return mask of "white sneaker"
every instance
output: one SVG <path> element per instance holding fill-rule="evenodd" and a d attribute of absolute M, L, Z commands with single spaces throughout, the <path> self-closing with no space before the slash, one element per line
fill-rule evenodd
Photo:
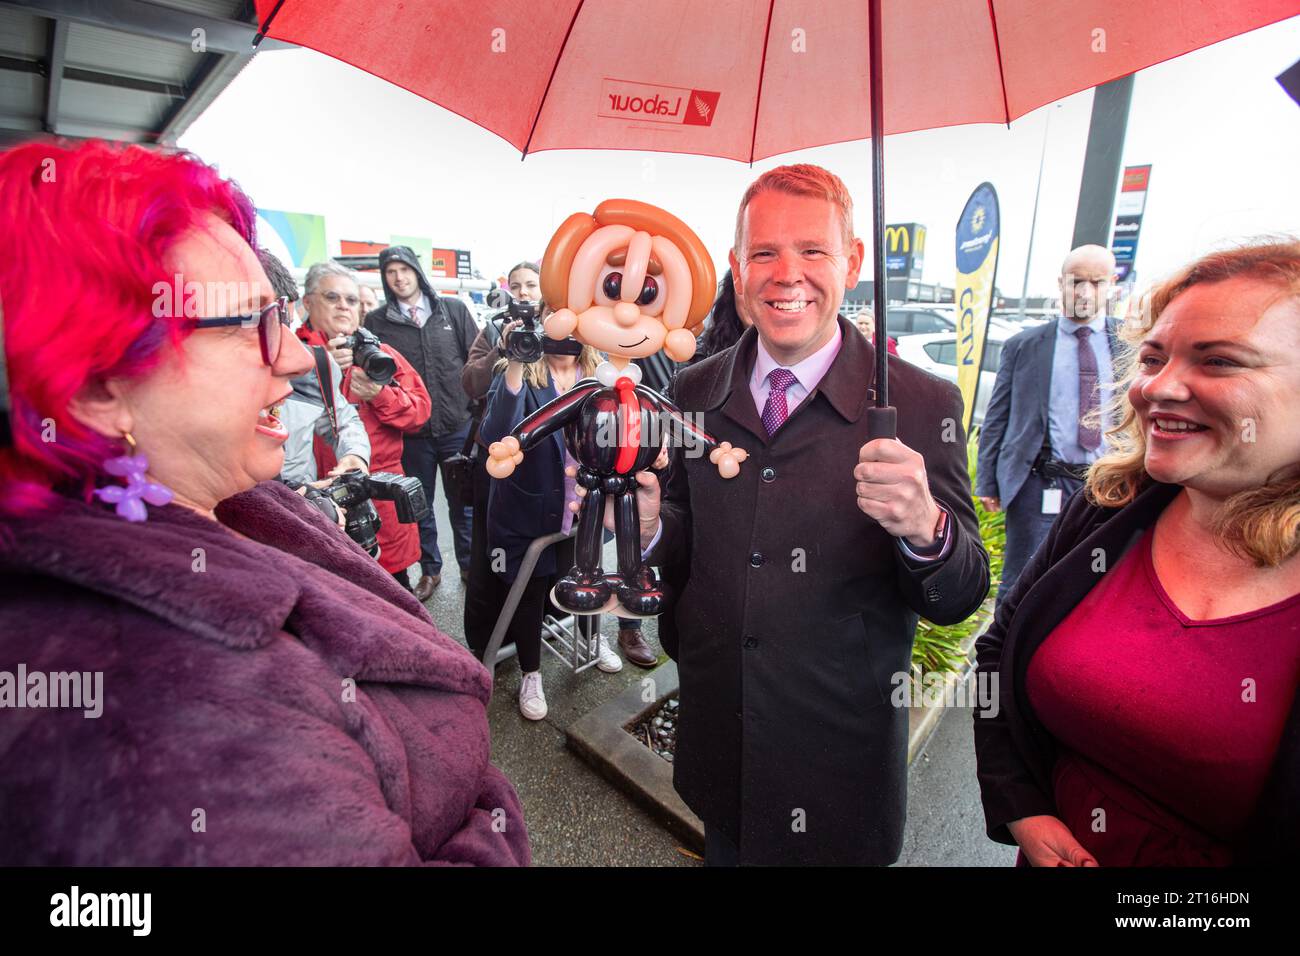
<path fill-rule="evenodd" d="M 608 673 L 616 673 L 621 671 L 623 665 L 620 656 L 610 648 L 607 637 L 603 633 L 591 639 L 589 654 L 598 655 L 597 666 L 599 670 Z"/>
<path fill-rule="evenodd" d="M 547 716 L 548 710 L 543 691 L 540 671 L 523 673 L 519 696 L 519 709 L 524 718 L 535 721 L 543 719 Z"/>

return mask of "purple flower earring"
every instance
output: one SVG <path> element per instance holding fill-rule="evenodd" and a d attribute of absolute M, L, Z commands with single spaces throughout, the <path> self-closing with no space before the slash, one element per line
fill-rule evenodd
<path fill-rule="evenodd" d="M 124 433 L 123 437 L 130 447 L 131 454 L 114 457 L 105 461 L 104 468 L 108 474 L 128 479 L 126 486 L 109 486 L 95 490 L 94 495 L 107 503 L 115 505 L 116 513 L 127 520 L 138 522 L 147 520 L 145 502 L 159 507 L 172 502 L 173 492 L 164 485 L 146 480 L 145 475 L 148 468 L 147 455 L 136 453 L 136 444 L 130 433 Z"/>

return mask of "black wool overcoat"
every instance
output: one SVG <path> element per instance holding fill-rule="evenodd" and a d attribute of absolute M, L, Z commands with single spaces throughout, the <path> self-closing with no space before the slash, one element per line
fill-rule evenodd
<path fill-rule="evenodd" d="M 890 864 L 900 853 L 905 813 L 908 711 L 890 702 L 899 675 L 907 674 L 918 614 L 940 624 L 961 621 L 979 607 L 989 589 L 988 563 L 973 510 L 959 392 L 956 387 L 890 355 L 890 402 L 898 407 L 898 439 L 924 456 L 931 494 L 950 513 L 951 546 L 941 560 L 922 562 L 906 555 L 896 540 L 857 507 L 853 473 L 865 436 L 875 350 L 853 326 L 840 318 L 841 346 L 827 374 L 769 440 L 748 385 L 757 350 L 757 331 L 750 328 L 735 346 L 677 374 L 674 400 L 716 438 L 749 451 L 737 477 L 723 480 L 707 456 L 675 449 L 662 507 L 663 531 L 648 560 L 665 567 L 667 580 L 684 582 L 671 605 L 678 645 L 666 647 L 679 663 L 680 695 L 674 786 L 696 814 L 737 842 L 742 864 Z"/>

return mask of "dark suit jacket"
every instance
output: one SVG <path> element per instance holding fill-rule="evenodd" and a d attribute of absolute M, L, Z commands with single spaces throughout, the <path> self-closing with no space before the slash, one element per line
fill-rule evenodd
<path fill-rule="evenodd" d="M 1049 431 L 1049 403 L 1054 347 L 1060 317 L 1019 333 L 1004 344 L 999 370 L 980 431 L 975 493 L 982 497 L 998 497 L 1006 508 L 1024 483 Z M 1124 345 L 1118 340 L 1116 319 L 1107 318 L 1106 326 L 1113 366 L 1117 366 Z"/>
<path fill-rule="evenodd" d="M 1176 485 L 1152 483 L 1124 508 L 1103 508 L 1089 503 L 1082 493 L 1072 498 L 998 610 L 994 622 L 977 643 L 977 671 L 998 673 L 999 710 L 995 718 L 982 717 L 977 709 L 974 719 L 978 774 L 989 838 L 1015 845 L 1006 824 L 1027 816 L 1057 815 L 1051 777 L 1056 758 L 1056 742 L 1034 714 L 1026 696 L 1025 680 L 1033 653 L 1101 579 L 1092 568 L 1098 548 L 1105 555 L 1107 568 L 1114 568 L 1181 489 Z M 1300 695 L 1296 695 L 1266 788 L 1237 850 L 1243 862 L 1293 863 L 1300 854 Z"/>
<path fill-rule="evenodd" d="M 508 479 L 491 479 L 487 517 L 487 544 L 489 551 L 502 548 L 506 558 L 505 580 L 514 581 L 526 550 L 535 538 L 561 531 L 564 505 L 564 441 L 562 429 L 556 431 L 525 452 L 524 459 Z M 554 384 L 538 389 L 525 382 L 519 394 L 513 396 L 505 385 L 503 373 L 497 373 L 489 389 L 486 408 L 480 428 L 480 436 L 485 446 L 502 439 L 527 416 L 558 397 Z M 556 572 L 554 548 L 547 547 L 540 556 L 532 577 L 550 576 Z"/>
<path fill-rule="evenodd" d="M 467 306 L 456 297 L 439 295 L 423 280 L 421 286 L 429 300 L 433 312 L 421 329 L 400 321 L 400 310 L 395 297 L 390 294 L 387 303 L 366 315 L 364 325 L 385 344 L 394 347 L 417 370 L 430 395 L 432 405 L 429 420 L 408 437 L 423 438 L 453 434 L 470 421 L 469 405 L 460 382 L 470 347 L 480 332 Z M 450 330 L 443 329 L 449 323 Z"/>
<path fill-rule="evenodd" d="M 868 394 L 874 367 L 872 346 L 841 318 L 842 347 L 826 375 L 769 441 L 747 383 L 756 355 L 757 331 L 749 328 L 735 346 L 678 373 L 673 396 L 684 412 L 702 414 L 704 429 L 750 453 L 735 479 L 723 479 L 707 458 L 676 450 L 662 508 L 663 532 L 649 562 L 677 568 L 686 584 L 675 605 L 681 692 L 674 784 L 697 815 L 738 843 L 742 863 L 889 864 L 901 850 L 906 794 L 907 711 L 889 703 L 896 676 L 907 673 L 918 614 L 940 623 L 961 621 L 976 609 L 989 591 L 989 572 L 971 500 L 959 393 L 956 387 L 891 356 L 891 392 L 898 407 L 898 440 L 924 455 L 932 494 L 952 514 L 952 548 L 941 562 L 921 563 L 905 557 L 896 540 L 857 508 L 852 472 L 866 438 Z"/>

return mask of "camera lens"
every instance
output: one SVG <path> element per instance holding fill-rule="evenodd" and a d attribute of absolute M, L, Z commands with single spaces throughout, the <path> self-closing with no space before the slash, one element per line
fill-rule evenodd
<path fill-rule="evenodd" d="M 396 361 L 390 356 L 377 349 L 365 354 L 364 360 L 359 363 L 369 378 L 378 385 L 385 385 L 392 381 L 397 371 Z"/>

